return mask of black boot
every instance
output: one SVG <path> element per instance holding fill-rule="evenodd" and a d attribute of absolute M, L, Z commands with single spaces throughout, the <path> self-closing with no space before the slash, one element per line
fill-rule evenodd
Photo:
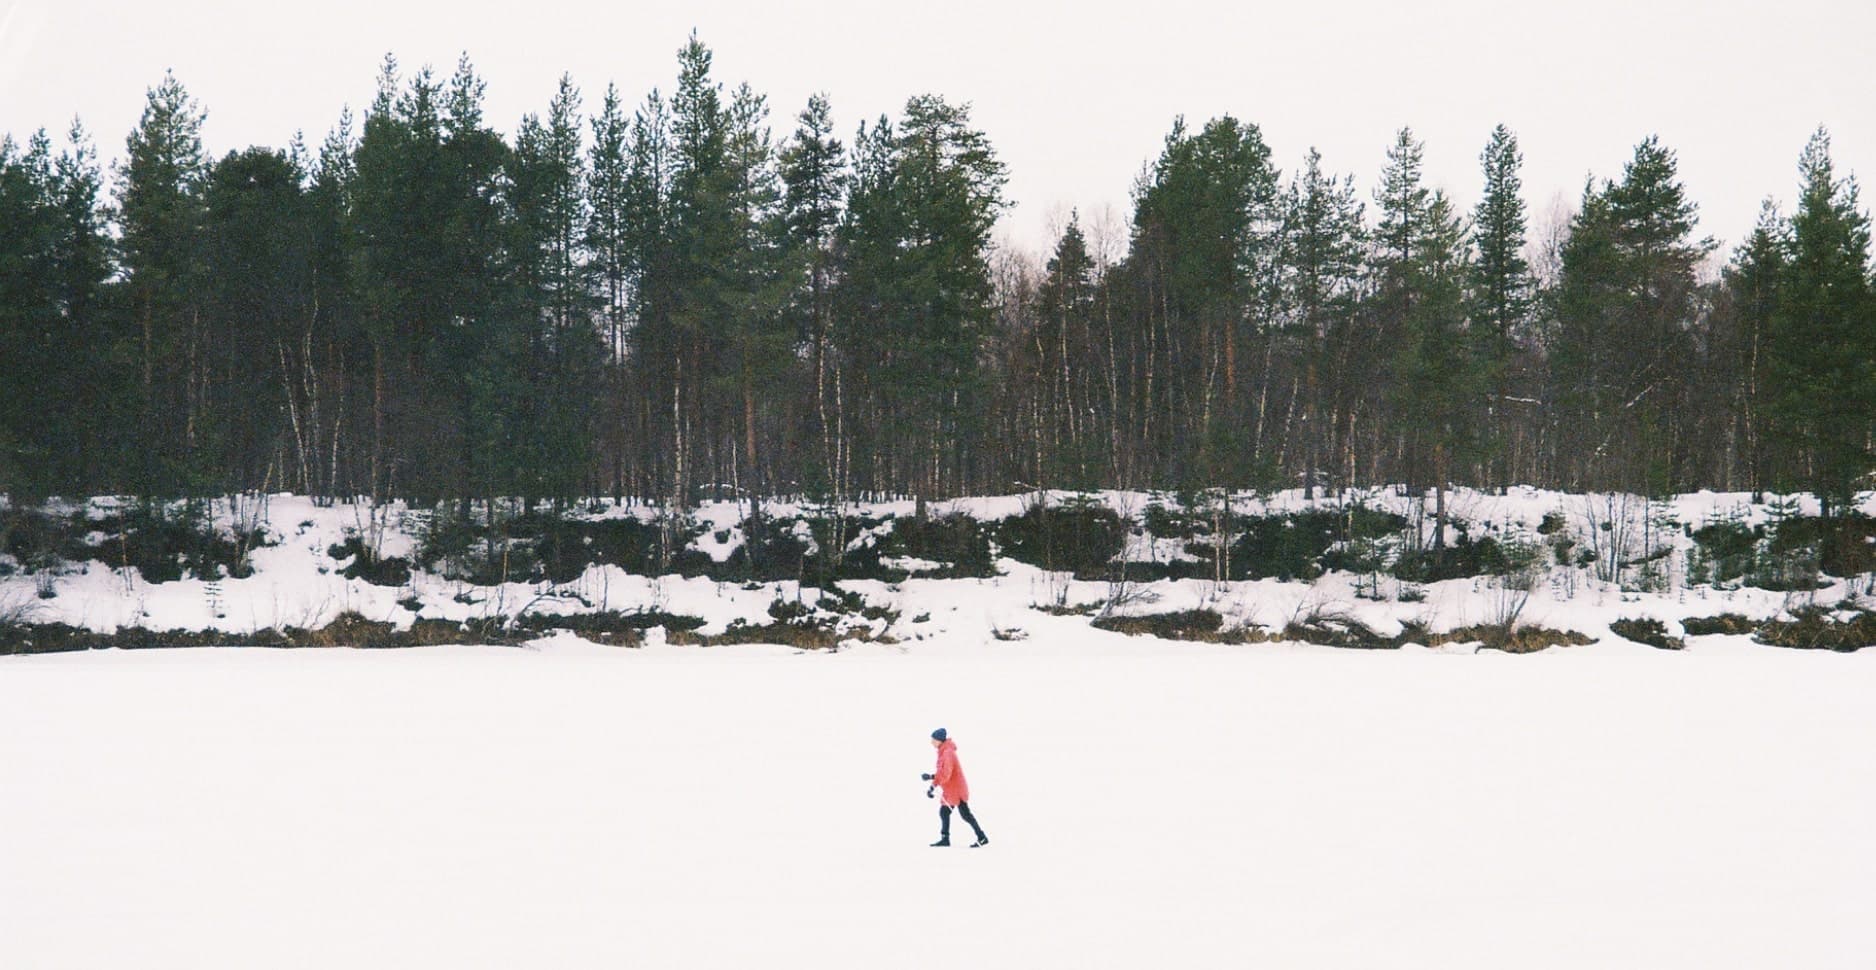
<path fill-rule="evenodd" d="M 980 832 L 977 837 L 976 841 L 972 843 L 970 847 L 980 847 L 988 845 L 989 841 L 988 837 Z"/>
<path fill-rule="evenodd" d="M 950 844 L 948 835 L 939 837 L 941 838 L 930 845 L 930 847 L 948 847 Z"/>

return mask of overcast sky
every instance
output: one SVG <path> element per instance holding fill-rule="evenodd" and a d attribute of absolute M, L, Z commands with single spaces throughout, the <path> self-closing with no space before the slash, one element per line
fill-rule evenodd
<path fill-rule="evenodd" d="M 1409 124 L 1426 143 L 1427 178 L 1471 205 L 1480 185 L 1476 158 L 1494 123 L 1510 124 L 1524 145 L 1526 195 L 1539 222 L 1559 197 L 1576 198 L 1586 175 L 1616 176 L 1638 139 L 1655 132 L 1679 154 L 1682 179 L 1701 208 L 1703 230 L 1731 246 L 1750 228 L 1762 197 L 1794 198 L 1795 160 L 1812 128 L 1828 125 L 1840 169 L 1876 172 L 1876 5 L 1863 0 L 1568 0 L 1314 0 L 1281 4 L 1174 0 L 1123 3 L 950 0 L 935 2 L 724 0 L 688 4 L 334 1 L 306 4 L 188 0 L 108 3 L 0 0 L 0 129 L 18 137 L 44 125 L 61 133 L 75 114 L 92 130 L 106 159 L 116 158 L 151 86 L 170 68 L 208 111 L 205 139 L 216 154 L 254 144 L 281 146 L 299 129 L 315 144 L 346 105 L 367 105 L 382 54 L 447 73 L 466 50 L 488 82 L 488 118 L 507 132 L 524 112 L 543 110 L 562 71 L 572 73 L 592 109 L 610 80 L 631 104 L 674 81 L 676 51 L 694 26 L 715 53 L 718 78 L 768 93 L 778 136 L 813 91 L 828 91 L 843 131 L 927 91 L 968 103 L 1011 170 L 1007 238 L 1040 249 L 1069 206 L 1125 219 L 1131 182 L 1179 113 L 1195 124 L 1224 112 L 1259 125 L 1286 173 L 1315 145 L 1333 170 L 1354 173 L 1366 198 L 1397 128 Z"/>

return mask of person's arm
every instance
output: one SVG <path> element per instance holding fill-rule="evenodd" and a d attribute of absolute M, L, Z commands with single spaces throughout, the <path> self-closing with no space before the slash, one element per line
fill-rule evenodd
<path fill-rule="evenodd" d="M 940 754 L 937 768 L 933 783 L 941 787 L 945 785 L 955 772 L 955 754 L 949 751 L 945 751 Z"/>

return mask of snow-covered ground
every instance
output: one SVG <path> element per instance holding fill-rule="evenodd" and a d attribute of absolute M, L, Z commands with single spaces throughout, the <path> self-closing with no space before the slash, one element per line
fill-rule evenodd
<path fill-rule="evenodd" d="M 349 611 L 405 629 L 418 617 L 463 621 L 535 613 L 654 610 L 704 618 L 704 633 L 719 633 L 733 621 L 767 624 L 772 602 L 819 596 L 792 583 L 740 584 L 695 577 L 633 575 L 615 566 L 592 566 L 572 582 L 475 586 L 418 569 L 406 586 L 385 586 L 345 577 L 329 550 L 349 537 L 370 534 L 383 557 L 411 556 L 422 514 L 396 504 L 374 514 L 367 504 L 320 506 L 303 497 L 277 494 L 260 503 L 213 506 L 220 527 L 261 522 L 274 543 L 252 551 L 250 577 L 150 583 L 132 571 L 94 562 L 63 567 L 56 575 L 0 574 L 0 617 L 18 608 L 33 622 L 61 622 L 106 633 L 126 626 L 242 632 L 281 627 L 318 627 Z M 1609 549 L 1610 536 L 1625 537 L 1618 559 L 1644 554 L 1643 539 L 1669 553 L 1657 561 L 1663 580 L 1653 592 L 1598 579 L 1595 568 L 1551 567 L 1537 582 L 1518 620 L 1610 641 L 1609 623 L 1626 618 L 1661 618 L 1675 635 L 1679 618 L 1738 613 L 1760 621 L 1809 604 L 1831 605 L 1860 595 L 1870 602 L 1871 576 L 1835 581 L 1814 593 L 1796 594 L 1688 583 L 1691 541 L 1682 530 L 1722 519 L 1755 526 L 1769 520 L 1772 508 L 1741 493 L 1696 493 L 1653 504 L 1617 496 L 1581 496 L 1521 488 L 1501 496 L 1462 490 L 1450 497 L 1450 513 L 1480 535 L 1542 547 L 1541 523 L 1553 515 L 1580 549 Z M 1190 580 L 1133 585 L 1120 612 L 1164 612 L 1204 607 L 1220 611 L 1227 623 L 1281 630 L 1292 619 L 1317 611 L 1356 618 L 1386 636 L 1414 622 L 1434 633 L 1502 620 L 1509 599 L 1502 583 L 1483 577 L 1431 583 L 1412 588 L 1382 576 L 1363 598 L 1360 577 L 1334 572 L 1312 583 L 1263 580 L 1221 585 Z M 1004 558 L 998 578 L 965 580 L 849 581 L 841 585 L 901 617 L 890 626 L 875 621 L 868 632 L 910 642 L 972 644 L 1002 630 L 1086 642 L 1121 637 L 1090 629 L 1086 617 L 1047 617 L 1037 607 L 1099 605 L 1114 592 L 1105 582 L 1081 582 Z M 704 529 L 693 546 L 721 562 L 742 543 L 740 504 L 715 501 L 693 513 Z M 932 514 L 964 513 L 985 522 L 1021 513 L 1037 495 L 978 498 L 934 503 Z M 1414 518 L 1415 500 L 1393 489 L 1375 489 L 1316 503 L 1354 502 Z M 1238 514 L 1296 511 L 1310 504 L 1295 491 L 1235 503 Z M 1137 521 L 1154 497 L 1141 493 L 1106 492 L 1095 498 Z M 1134 536 L 1129 554 L 1178 558 L 1179 541 Z M 866 504 L 853 510 L 876 516 L 911 516 L 912 502 Z M 648 509 L 608 506 L 595 517 L 650 516 Z M 772 503 L 771 516 L 800 516 L 805 507 Z M 1644 534 L 1645 519 L 1678 523 Z M 1711 638 L 1693 638 L 1689 645 L 1731 647 Z M 1802 497 L 1797 506 L 1815 515 L 1816 502 Z M 931 566 L 929 562 L 893 560 L 895 566 Z M 1876 515 L 1876 493 L 1861 508 Z"/>
<path fill-rule="evenodd" d="M 867 645 L 832 654 L 761 647 L 612 649 L 560 637 L 526 649 L 112 651 L 0 659 L 0 968 L 53 968 L 1254 967 L 1863 968 L 1876 950 L 1875 654 L 1793 653 L 1720 640 L 1678 654 L 1607 644 L 1521 656 L 1196 645 L 1105 637 L 1071 642 L 1039 632 L 1023 643 Z M 932 761 L 926 733 L 942 724 L 955 736 L 991 846 L 931 850 L 935 810 L 917 777 Z"/>
<path fill-rule="evenodd" d="M 1130 638 L 1036 607 L 1097 602 L 1113 590 L 1006 560 L 998 578 L 843 583 L 896 618 L 870 621 L 885 640 L 812 653 L 766 646 L 674 647 L 654 628 L 644 649 L 602 648 L 563 633 L 522 648 L 112 651 L 0 658 L 0 970 L 84 968 L 1102 968 L 1174 967 L 1869 968 L 1876 947 L 1875 649 L 1846 655 L 1770 649 L 1741 636 L 1690 636 L 1687 651 L 1661 652 L 1611 635 L 1612 620 L 1739 613 L 1762 619 L 1798 605 L 1787 594 L 1676 583 L 1644 593 L 1560 567 L 1540 582 L 1521 619 L 1601 641 L 1519 657 L 1458 646 L 1373 653 L 1287 644 L 1225 646 Z M 266 509 L 277 544 L 256 551 L 250 578 L 156 583 L 94 562 L 53 576 L 0 578 L 0 605 L 103 632 L 129 625 L 234 631 L 321 624 L 348 610 L 393 623 L 591 609 L 660 611 L 704 617 L 706 632 L 767 620 L 770 603 L 815 592 L 591 568 L 573 583 L 475 587 L 422 572 L 401 588 L 344 579 L 328 548 L 370 522 L 365 510 L 279 496 Z M 1440 631 L 1495 620 L 1506 591 L 1488 578 L 1427 584 L 1421 600 L 1357 598 L 1356 577 L 1334 573 L 1313 583 L 1156 582 L 1129 591 L 1127 611 L 1213 610 L 1272 630 L 1316 609 L 1356 617 L 1388 635 L 1412 621 Z M 943 724 L 956 736 L 990 847 L 929 849 L 937 818 L 918 777 L 931 763 L 928 731 Z M 1551 512 L 1593 542 L 1600 500 L 1524 491 L 1455 497 L 1456 513 L 1495 535 L 1529 536 Z M 1680 523 L 1765 517 L 1742 496 L 1697 495 L 1668 504 Z M 717 559 L 740 542 L 734 505 L 702 509 Z M 983 519 L 1022 512 L 1024 497 L 955 503 Z M 402 513 L 384 517 L 384 555 L 411 551 Z M 1867 588 L 1867 578 L 1816 593 L 1827 605 Z M 1112 493 L 1102 499 L 1137 516 L 1146 497 Z"/>

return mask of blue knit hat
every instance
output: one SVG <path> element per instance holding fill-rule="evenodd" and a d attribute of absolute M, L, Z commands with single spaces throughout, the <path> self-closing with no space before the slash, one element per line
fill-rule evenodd
<path fill-rule="evenodd" d="M 941 727 L 933 731 L 930 738 L 943 742 L 947 739 L 947 733 L 946 729 Z"/>

